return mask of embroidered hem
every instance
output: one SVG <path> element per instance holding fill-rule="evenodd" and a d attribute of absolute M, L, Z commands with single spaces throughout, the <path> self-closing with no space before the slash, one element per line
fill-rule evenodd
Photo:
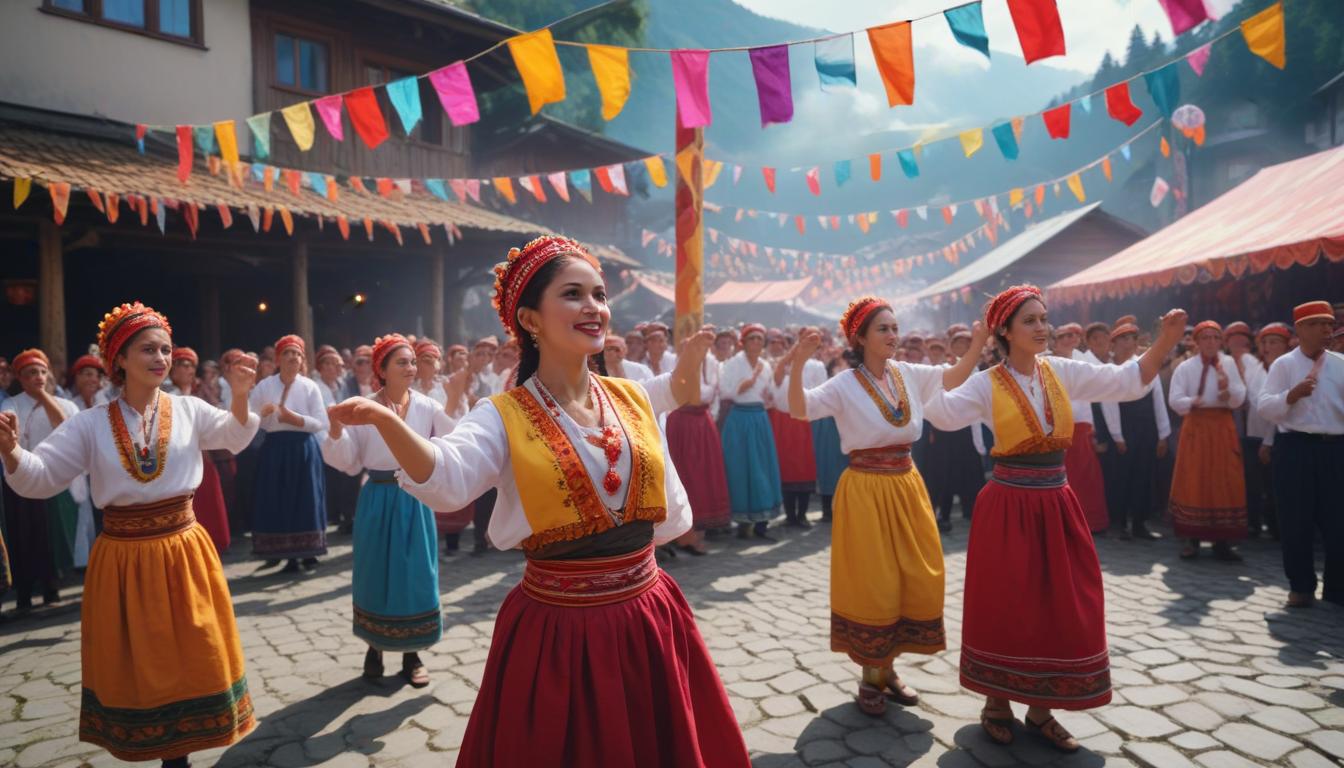
<path fill-rule="evenodd" d="M 1197 539 L 1208 541 L 1238 540 L 1246 538 L 1248 526 L 1248 513 L 1246 507 L 1208 508 L 1189 506 L 1172 500 L 1169 505 L 1172 519 L 1174 533 L 1178 538 Z"/>
<path fill-rule="evenodd" d="M 211 748 L 233 744 L 249 733 L 255 726 L 253 706 L 244 676 L 223 692 L 146 709 L 106 707 L 100 703 L 95 692 L 85 687 L 82 693 L 79 740 L 101 746 L 119 760 L 142 761 L 178 757 Z"/>
<path fill-rule="evenodd" d="M 326 554 L 327 550 L 326 546 L 325 531 L 311 531 L 291 533 L 258 533 L 254 531 L 252 537 L 254 555 L 278 559 L 317 556 Z"/>
<path fill-rule="evenodd" d="M 1095 708 L 1111 700 L 1111 687 L 1108 652 L 1104 651 L 1092 657 L 1081 659 L 1036 659 L 1009 657 L 980 652 L 963 645 L 960 658 L 960 682 L 964 688 L 990 696 L 1002 697 L 1031 706 L 1075 710 Z"/>
<path fill-rule="evenodd" d="M 442 632 L 442 615 L 438 607 L 431 611 L 405 616 L 382 616 L 362 610 L 358 605 L 353 605 L 353 631 L 356 636 L 379 651 L 398 652 L 409 652 L 427 649 L 440 639 Z"/>
<path fill-rule="evenodd" d="M 887 625 L 877 626 L 854 621 L 833 612 L 831 616 L 831 650 L 847 654 L 856 663 L 867 666 L 886 667 L 897 656 L 904 653 L 935 654 L 947 648 L 943 618 L 920 620 L 902 617 Z"/>

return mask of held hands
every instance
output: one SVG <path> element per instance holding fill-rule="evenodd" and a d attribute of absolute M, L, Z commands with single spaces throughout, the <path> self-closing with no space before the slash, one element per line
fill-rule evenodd
<path fill-rule="evenodd" d="M 368 398 L 356 396 L 328 408 L 328 414 L 333 430 L 343 426 L 371 425 L 384 418 L 395 418 L 394 414 L 384 406 Z"/>
<path fill-rule="evenodd" d="M 296 427 L 302 428 L 305 425 L 303 419 L 283 405 L 279 406 L 278 420 L 283 423 Z"/>
<path fill-rule="evenodd" d="M 258 414 L 261 418 L 266 418 L 275 413 L 277 409 L 277 405 L 273 403 L 268 403 L 263 405 Z"/>
<path fill-rule="evenodd" d="M 0 412 L 0 454 L 8 457 L 18 452 L 19 418 L 15 412 Z"/>

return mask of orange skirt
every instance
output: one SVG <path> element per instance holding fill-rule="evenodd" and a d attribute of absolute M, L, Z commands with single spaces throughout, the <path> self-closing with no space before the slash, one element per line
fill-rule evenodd
<path fill-rule="evenodd" d="M 102 746 L 119 759 L 130 761 L 163 760 L 237 742 L 256 726 L 244 672 L 244 662 L 228 588 L 215 547 L 208 533 L 196 521 L 188 495 L 146 505 L 104 508 L 104 530 L 91 549 L 82 605 L 82 695 L 79 740 Z"/>
<path fill-rule="evenodd" d="M 1178 443 L 1169 505 L 1175 534 L 1180 538 L 1210 541 L 1229 541 L 1243 539 L 1249 534 L 1241 447 L 1231 411 L 1225 408 L 1199 408 L 1193 410 L 1184 418 Z"/>

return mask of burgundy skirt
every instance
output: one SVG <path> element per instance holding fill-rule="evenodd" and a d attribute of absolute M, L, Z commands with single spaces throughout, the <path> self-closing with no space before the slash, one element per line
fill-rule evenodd
<path fill-rule="evenodd" d="M 452 512 L 446 512 L 434 511 L 434 517 L 437 531 L 440 535 L 447 534 L 459 533 L 472 523 L 475 509 L 474 505 Z"/>
<path fill-rule="evenodd" d="M 815 492 L 817 475 L 810 422 L 796 419 L 784 411 L 772 408 L 768 411 L 780 467 L 780 477 L 783 490 Z"/>
<path fill-rule="evenodd" d="M 219 475 L 214 463 L 208 454 L 203 454 L 203 468 L 202 481 L 192 500 L 192 506 L 197 520 L 206 530 L 215 546 L 217 553 L 222 554 L 228 551 L 231 541 L 229 521 Z"/>
<path fill-rule="evenodd" d="M 967 553 L 960 672 L 961 685 L 973 691 L 1033 706 L 1071 710 L 1091 709 L 1110 702 L 1111 692 L 1102 577 L 1093 542 L 1077 497 L 1067 482 L 1063 466 L 1028 466 L 998 459 L 992 479 L 979 494 L 975 505 Z"/>
<path fill-rule="evenodd" d="M 657 567 L 652 546 L 618 557 L 561 561 L 529 560 L 523 581 L 510 592 L 499 610 L 482 681 L 458 757 L 458 767 L 640 766 L 748 768 L 751 762 L 728 698 L 683 595 L 671 577 Z"/>
<path fill-rule="evenodd" d="M 731 510 L 719 432 L 706 406 L 685 406 L 669 414 L 666 428 L 669 452 L 687 493 L 693 516 L 694 530 L 704 530 L 729 526 L 731 522 Z"/>
<path fill-rule="evenodd" d="M 1099 459 L 1093 446 L 1093 425 L 1086 423 L 1075 423 L 1072 442 L 1066 454 L 1065 465 L 1067 472 L 1068 484 L 1073 490 L 1082 508 L 1089 531 L 1096 532 L 1106 530 L 1109 526 L 1109 513 L 1106 501 L 1104 482 Z"/>

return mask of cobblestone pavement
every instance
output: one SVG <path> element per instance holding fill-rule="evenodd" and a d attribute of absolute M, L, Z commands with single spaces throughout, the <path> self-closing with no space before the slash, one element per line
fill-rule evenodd
<path fill-rule="evenodd" d="M 939 656 L 897 659 L 902 677 L 921 692 L 921 704 L 872 720 L 852 704 L 858 669 L 828 647 L 829 529 L 821 524 L 808 532 L 784 532 L 776 544 L 712 538 L 709 558 L 681 557 L 665 566 L 685 590 L 726 686 L 757 768 L 810 765 L 885 766 L 1129 766 L 1229 768 L 1254 765 L 1326 766 L 1344 763 L 1344 609 L 1324 604 L 1287 613 L 1277 545 L 1266 541 L 1245 544 L 1246 564 L 1178 560 L 1175 542 L 1098 542 L 1106 579 L 1115 700 L 1100 710 L 1059 715 L 1086 748 L 1066 757 L 1021 730 L 1013 747 L 990 744 L 976 723 L 982 701 L 959 688 L 956 675 L 966 532 L 961 524 L 946 540 L 948 650 Z M 258 565 L 233 555 L 226 560 L 260 726 L 237 746 L 194 755 L 196 766 L 438 766 L 453 764 L 486 658 L 495 610 L 522 571 L 518 553 L 445 558 L 441 573 L 446 636 L 426 657 L 434 682 L 415 691 L 392 676 L 375 685 L 359 679 L 364 648 L 350 633 L 350 549 L 348 537 L 334 536 L 331 554 L 313 576 L 253 575 Z M 0 627 L 0 766 L 119 765 L 104 752 L 76 740 L 80 679 L 77 600 Z"/>

